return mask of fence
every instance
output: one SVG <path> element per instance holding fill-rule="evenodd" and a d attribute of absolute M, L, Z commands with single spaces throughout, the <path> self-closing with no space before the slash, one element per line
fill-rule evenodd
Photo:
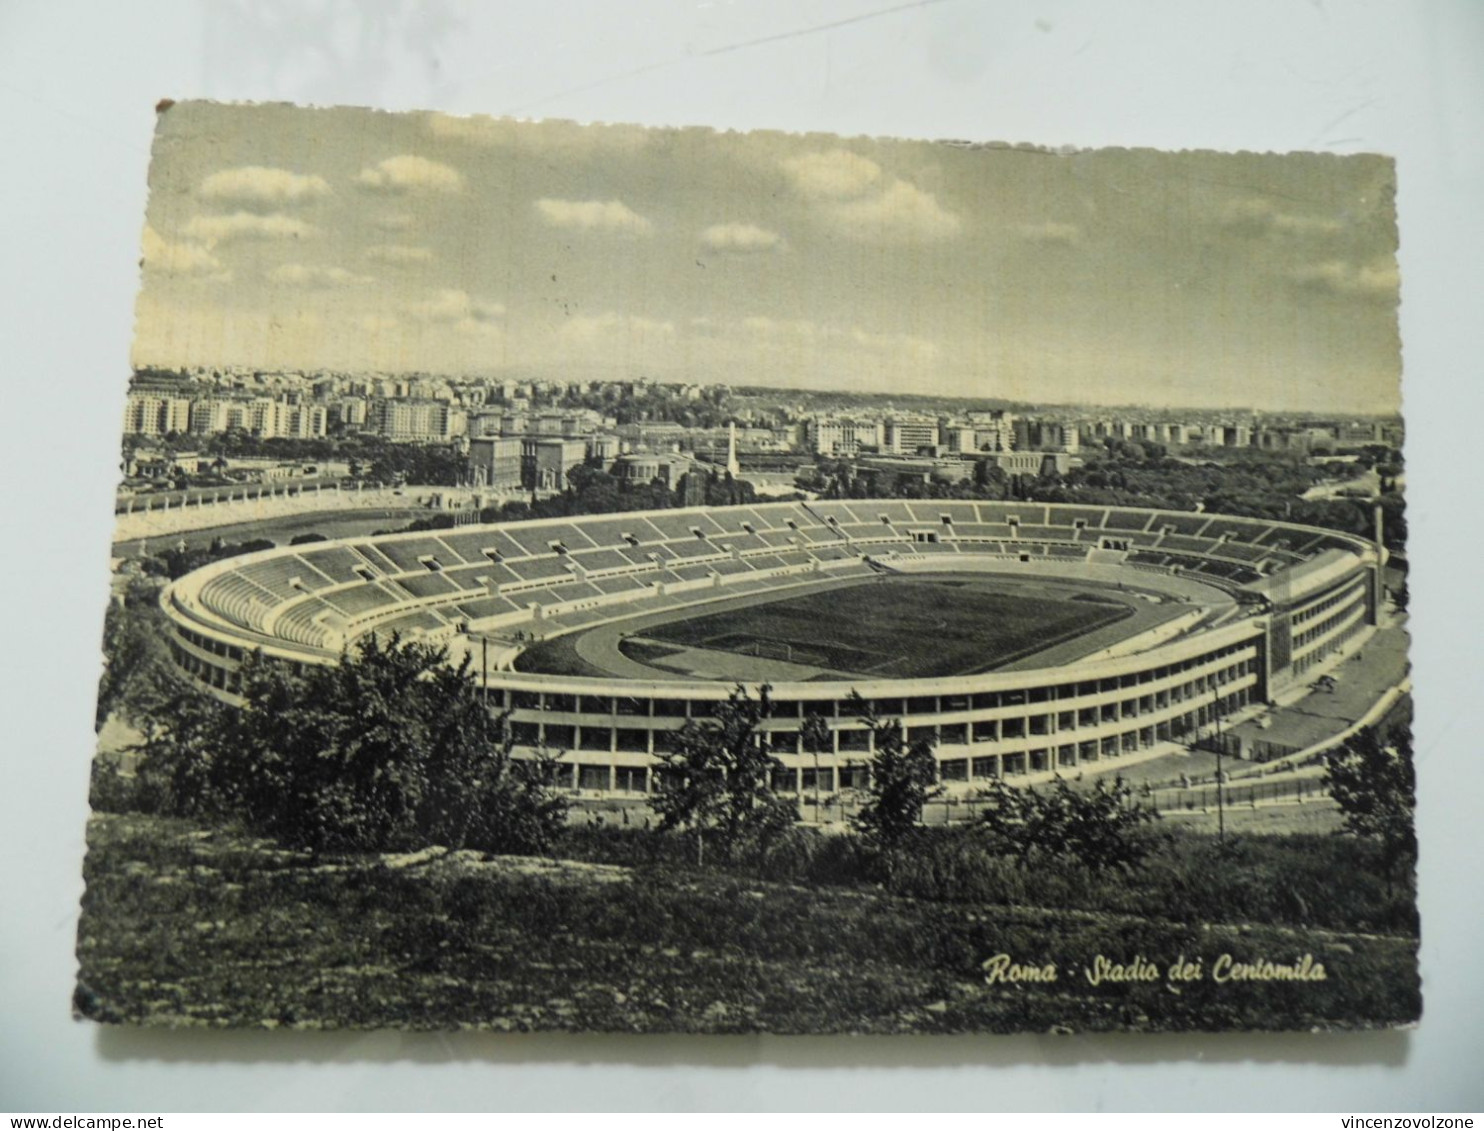
<path fill-rule="evenodd" d="M 1238 782 L 1227 784 L 1222 790 L 1224 806 L 1228 808 L 1281 804 L 1300 804 L 1328 799 L 1329 794 L 1322 777 L 1289 777 L 1278 781 Z M 1164 789 L 1153 791 L 1149 800 L 1155 810 L 1162 813 L 1207 811 L 1216 808 L 1218 802 L 1217 787 L 1213 784 L 1187 789 Z"/>

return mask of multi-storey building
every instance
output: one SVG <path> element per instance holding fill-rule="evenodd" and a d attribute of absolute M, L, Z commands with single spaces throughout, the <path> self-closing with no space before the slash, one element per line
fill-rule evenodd
<path fill-rule="evenodd" d="M 448 440 L 454 435 L 452 406 L 444 401 L 425 399 L 379 399 L 372 404 L 368 419 L 370 429 L 395 442 L 428 441 Z"/>
<path fill-rule="evenodd" d="M 469 458 L 470 478 L 474 486 L 498 490 L 516 489 L 522 485 L 522 441 L 516 437 L 478 436 L 470 439 Z"/>
<path fill-rule="evenodd" d="M 151 393 L 132 393 L 127 397 L 124 425 L 124 434 L 161 435 L 187 432 L 191 427 L 191 401 L 185 398 Z"/>

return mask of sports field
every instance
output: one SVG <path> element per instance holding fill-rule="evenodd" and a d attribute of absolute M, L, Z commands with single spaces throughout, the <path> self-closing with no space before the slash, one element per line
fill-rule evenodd
<path fill-rule="evenodd" d="M 654 626 L 641 634 L 652 663 L 656 645 L 779 659 L 840 675 L 879 678 L 927 678 L 963 675 L 991 669 L 1026 653 L 1130 615 L 1131 609 L 1121 602 L 1080 600 L 1033 594 L 1024 587 L 1009 588 L 1001 581 L 964 578 L 888 577 L 861 585 L 834 588 Z"/>

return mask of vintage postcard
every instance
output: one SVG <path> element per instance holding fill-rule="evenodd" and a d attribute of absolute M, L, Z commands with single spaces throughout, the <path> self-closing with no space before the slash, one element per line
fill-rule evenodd
<path fill-rule="evenodd" d="M 1420 1018 L 1394 168 L 1384 156 L 1098 150 L 590 125 L 267 105 L 164 104 L 159 108 L 122 448 L 75 1004 L 79 1017 L 136 1025 L 664 1032 L 892 1033 L 1347 1029 L 1407 1026 Z"/>

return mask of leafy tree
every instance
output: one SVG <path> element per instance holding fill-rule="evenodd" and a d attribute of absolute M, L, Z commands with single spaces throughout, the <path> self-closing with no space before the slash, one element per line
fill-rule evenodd
<path fill-rule="evenodd" d="M 159 585 L 142 578 L 129 580 L 106 611 L 103 638 L 104 669 L 100 679 L 94 726 L 99 730 L 110 716 L 116 714 L 135 728 L 142 727 L 163 693 L 162 681 L 173 669 L 165 648 L 167 629 L 158 610 Z"/>
<path fill-rule="evenodd" d="M 1378 728 L 1364 728 L 1326 757 L 1325 784 L 1344 816 L 1346 830 L 1356 836 L 1379 843 L 1383 864 L 1389 884 L 1401 873 L 1416 864 L 1417 844 L 1414 821 L 1415 803 L 1415 772 L 1410 728 L 1402 724 L 1384 735 Z"/>
<path fill-rule="evenodd" d="M 316 850 L 405 850 L 434 844 L 499 852 L 540 852 L 548 848 L 564 821 L 567 800 L 549 787 L 550 767 L 544 759 L 515 759 L 505 717 L 491 718 L 472 679 L 468 660 L 454 668 L 441 648 L 368 636 L 336 666 L 312 666 L 304 671 L 255 655 L 242 665 L 243 705 L 230 709 L 191 689 L 166 706 L 143 746 L 143 771 L 161 810 L 189 815 L 235 816 L 284 842 Z"/>
<path fill-rule="evenodd" d="M 874 753 L 870 761 L 869 799 L 855 818 L 856 827 L 871 841 L 881 848 L 893 848 L 911 836 L 919 826 L 927 803 L 943 793 L 936 784 L 937 766 L 932 754 L 933 740 L 924 736 L 906 742 L 899 720 L 880 720 L 858 693 L 851 692 L 850 702 L 854 713 L 864 721 L 874 735 Z"/>
<path fill-rule="evenodd" d="M 995 780 L 989 791 L 989 804 L 981 816 L 981 829 L 999 850 L 1013 857 L 1020 869 L 1046 857 L 1068 857 L 1095 872 L 1117 869 L 1132 872 L 1154 846 L 1150 838 L 1142 834 L 1158 815 L 1136 802 L 1132 789 L 1121 779 L 1098 779 L 1090 789 L 1076 790 L 1059 776 L 1046 793 L 1032 788 L 1015 789 Z"/>
<path fill-rule="evenodd" d="M 717 706 L 713 717 L 703 721 L 691 720 L 675 736 L 672 750 L 661 754 L 662 769 L 652 806 L 659 817 L 661 831 L 691 832 L 696 837 L 697 863 L 704 863 L 706 838 L 714 840 L 730 860 L 764 846 L 798 819 L 794 803 L 771 792 L 771 773 L 782 765 L 772 754 L 760 724 L 773 713 L 769 685 L 761 685 L 755 698 L 740 684 Z"/>

